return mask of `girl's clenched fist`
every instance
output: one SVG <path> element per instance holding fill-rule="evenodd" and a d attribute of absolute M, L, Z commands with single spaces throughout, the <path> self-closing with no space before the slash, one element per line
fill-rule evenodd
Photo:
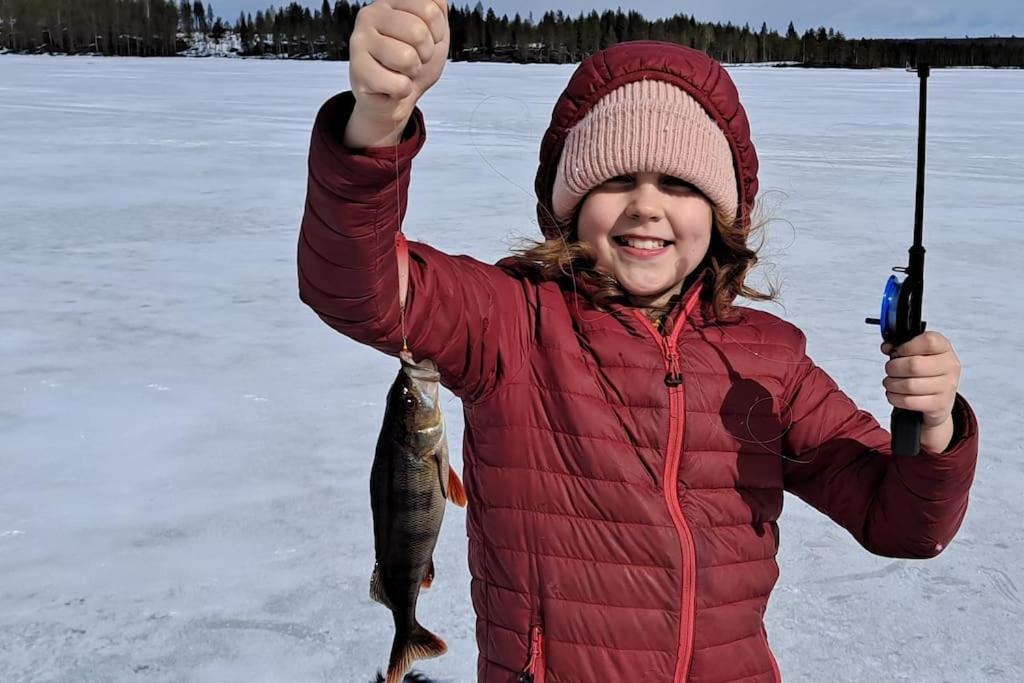
<path fill-rule="evenodd" d="M 358 13 L 350 40 L 350 85 L 362 116 L 394 125 L 407 121 L 421 95 L 438 81 L 447 59 L 450 40 L 447 3 L 443 0 L 375 0 L 372 4 L 364 7 Z"/>

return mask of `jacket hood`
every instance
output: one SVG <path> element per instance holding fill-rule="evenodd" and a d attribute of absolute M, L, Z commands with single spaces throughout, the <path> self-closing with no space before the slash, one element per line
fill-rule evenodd
<path fill-rule="evenodd" d="M 579 65 L 554 106 L 550 123 L 542 139 L 535 183 L 538 222 L 546 238 L 557 235 L 560 228 L 552 217 L 552 192 L 557 168 L 568 133 L 605 94 L 629 82 L 652 79 L 666 81 L 680 87 L 699 103 L 724 132 L 732 153 L 738 188 L 738 217 L 746 224 L 758 190 L 758 160 L 750 135 L 749 123 L 732 80 L 722 65 L 701 51 L 665 41 L 626 41 L 593 54 Z"/>

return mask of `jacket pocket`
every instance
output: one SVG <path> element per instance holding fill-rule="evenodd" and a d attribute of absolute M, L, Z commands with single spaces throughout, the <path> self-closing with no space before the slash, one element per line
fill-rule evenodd
<path fill-rule="evenodd" d="M 544 683 L 545 676 L 544 638 L 543 628 L 539 623 L 531 626 L 529 634 L 529 641 L 528 660 L 526 666 L 517 678 L 518 683 Z"/>

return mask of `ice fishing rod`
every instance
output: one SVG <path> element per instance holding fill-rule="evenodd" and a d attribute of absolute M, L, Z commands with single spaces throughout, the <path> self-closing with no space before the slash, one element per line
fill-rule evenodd
<path fill-rule="evenodd" d="M 896 347 L 925 332 L 926 324 L 922 319 L 923 276 L 925 249 L 923 245 L 923 214 L 927 81 L 930 72 L 929 63 L 918 61 L 917 70 L 920 81 L 918 143 L 914 242 L 909 251 L 908 267 L 895 266 L 892 270 L 907 275 L 901 283 L 895 275 L 891 275 L 886 283 L 882 297 L 880 318 L 866 318 L 866 323 L 879 326 L 883 340 Z M 923 419 L 922 412 L 893 407 L 890 424 L 892 453 L 897 456 L 913 456 L 919 454 Z"/>

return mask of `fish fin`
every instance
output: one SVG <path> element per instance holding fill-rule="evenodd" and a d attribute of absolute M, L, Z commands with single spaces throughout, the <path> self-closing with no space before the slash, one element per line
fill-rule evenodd
<path fill-rule="evenodd" d="M 429 678 L 425 673 L 414 671 L 409 672 L 403 680 L 403 683 L 435 683 L 434 679 Z M 385 683 L 385 679 L 383 674 L 379 669 L 374 680 L 369 683 Z"/>
<path fill-rule="evenodd" d="M 460 507 L 466 507 L 467 503 L 467 499 L 464 487 L 458 475 L 453 468 L 449 467 L 447 494 L 448 499 Z"/>
<path fill-rule="evenodd" d="M 416 624 L 408 640 L 400 639 L 397 633 L 393 646 L 387 673 L 386 683 L 401 683 L 411 667 L 412 663 L 417 660 L 438 657 L 446 653 L 448 648 L 444 641 L 420 625 Z"/>
<path fill-rule="evenodd" d="M 370 598 L 383 605 L 389 609 L 393 608 L 385 593 L 382 579 L 379 568 L 379 565 L 375 565 L 370 582 Z"/>
<path fill-rule="evenodd" d="M 432 584 L 435 577 L 435 570 L 433 558 L 431 558 L 427 568 L 427 570 L 421 582 L 421 588 L 430 588 Z"/>
<path fill-rule="evenodd" d="M 444 474 L 444 469 L 440 461 L 440 457 L 438 457 L 439 466 L 438 469 L 438 479 L 443 498 L 448 498 L 449 492 L 448 486 L 449 480 Z"/>
<path fill-rule="evenodd" d="M 450 467 L 448 463 L 448 450 L 446 441 L 442 441 L 439 447 L 435 450 L 433 454 L 438 466 L 438 479 L 443 498 L 448 498 L 449 494 L 448 486 L 450 477 L 449 476 Z"/>

